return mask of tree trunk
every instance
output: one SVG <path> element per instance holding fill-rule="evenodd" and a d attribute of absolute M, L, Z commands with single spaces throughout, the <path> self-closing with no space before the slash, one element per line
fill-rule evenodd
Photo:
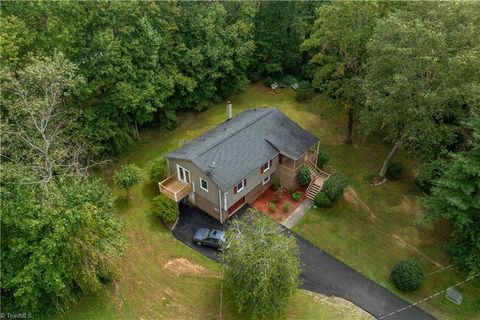
<path fill-rule="evenodd" d="M 348 126 L 347 137 L 345 141 L 346 144 L 351 145 L 353 144 L 353 124 L 354 120 L 353 115 L 353 108 L 349 108 L 348 113 Z"/>
<path fill-rule="evenodd" d="M 137 120 L 136 122 L 136 117 L 134 114 L 133 118 L 134 124 L 135 134 L 138 141 L 140 141 L 140 137 L 138 129 Z"/>
<path fill-rule="evenodd" d="M 388 167 L 392 160 L 396 152 L 401 145 L 403 138 L 403 137 L 397 141 L 385 159 L 381 169 L 378 174 L 379 177 L 383 179 L 385 179 L 386 172 Z"/>

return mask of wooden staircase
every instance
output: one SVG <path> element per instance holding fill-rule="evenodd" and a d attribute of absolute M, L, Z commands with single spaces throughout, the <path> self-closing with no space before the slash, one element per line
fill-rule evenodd
<path fill-rule="evenodd" d="M 311 179 L 310 183 L 307 188 L 306 193 L 306 198 L 312 200 L 313 200 L 316 195 L 320 192 L 323 185 L 325 181 L 329 178 L 329 174 L 321 170 L 316 166 L 314 162 L 309 159 L 309 161 L 305 163 L 308 167 L 310 171 Z"/>

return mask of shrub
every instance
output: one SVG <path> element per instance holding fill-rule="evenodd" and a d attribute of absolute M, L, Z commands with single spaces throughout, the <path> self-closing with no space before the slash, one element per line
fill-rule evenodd
<path fill-rule="evenodd" d="M 180 118 L 179 118 L 174 110 L 165 110 L 164 113 L 165 117 L 163 120 L 164 123 L 166 128 L 170 130 L 172 130 L 179 126 L 180 120 Z"/>
<path fill-rule="evenodd" d="M 270 212 L 274 213 L 276 210 L 276 203 L 272 201 L 269 201 L 267 205 Z"/>
<path fill-rule="evenodd" d="M 281 186 L 279 177 L 275 176 L 273 177 L 272 178 L 272 187 L 275 189 L 273 190 L 278 190 Z"/>
<path fill-rule="evenodd" d="M 343 174 L 339 173 L 333 173 L 325 182 L 323 186 L 321 191 L 333 202 L 337 201 L 343 194 L 344 190 L 347 185 L 348 180 L 347 179 Z"/>
<path fill-rule="evenodd" d="M 130 188 L 139 182 L 142 177 L 142 170 L 134 164 L 129 164 L 124 166 L 119 170 L 115 172 L 113 179 L 114 183 L 119 187 L 125 189 L 129 197 L 131 197 Z"/>
<path fill-rule="evenodd" d="M 290 209 L 291 203 L 288 201 L 286 201 L 282 206 L 283 212 L 287 213 Z"/>
<path fill-rule="evenodd" d="M 166 178 L 169 172 L 167 161 L 165 158 L 161 157 L 154 160 L 154 161 L 151 168 L 150 167 L 149 175 L 152 180 L 156 182 L 160 182 Z"/>
<path fill-rule="evenodd" d="M 278 188 L 275 192 L 273 199 L 272 197 L 272 202 L 277 203 L 281 198 L 283 194 L 283 187 Z"/>
<path fill-rule="evenodd" d="M 291 194 L 293 200 L 298 202 L 298 200 L 299 202 L 302 196 L 302 192 L 300 191 L 296 191 Z"/>
<path fill-rule="evenodd" d="M 330 158 L 329 154 L 325 151 L 321 150 L 320 149 L 317 158 L 317 164 L 316 164 L 318 168 L 323 169 L 324 165 L 328 162 Z"/>
<path fill-rule="evenodd" d="M 422 269 L 419 263 L 414 259 L 406 259 L 401 261 L 395 265 L 391 272 L 391 276 L 392 280 L 398 289 L 402 290 L 407 292 L 416 290 L 421 286 L 423 282 L 424 274 Z"/>
<path fill-rule="evenodd" d="M 161 194 L 153 199 L 152 212 L 161 218 L 164 223 L 172 222 L 176 220 L 179 214 L 179 209 L 177 203 L 165 195 Z"/>
<path fill-rule="evenodd" d="M 311 180 L 310 171 L 307 165 L 304 164 L 300 166 L 298 173 L 298 181 L 300 186 L 302 186 L 307 185 L 310 181 Z"/>
<path fill-rule="evenodd" d="M 315 205 L 318 207 L 323 208 L 327 208 L 331 206 L 332 204 L 332 202 L 328 196 L 323 192 L 320 192 L 315 196 L 314 201 Z"/>
<path fill-rule="evenodd" d="M 284 83 L 289 86 L 295 83 L 297 83 L 297 82 L 296 78 L 290 75 L 286 75 L 285 77 L 284 75 L 283 81 L 282 79 L 283 83 Z"/>
<path fill-rule="evenodd" d="M 269 87 L 270 88 L 272 84 L 276 82 L 275 78 L 270 76 L 268 77 L 266 77 L 263 82 L 265 86 Z"/>
<path fill-rule="evenodd" d="M 310 83 L 307 81 L 301 81 L 299 84 L 298 91 L 297 89 L 295 99 L 299 102 L 304 102 L 306 101 L 314 95 L 314 90 Z"/>
<path fill-rule="evenodd" d="M 391 162 L 387 168 L 387 177 L 391 178 L 392 179 L 397 180 L 401 178 L 403 174 L 404 169 L 402 164 L 399 162 Z"/>

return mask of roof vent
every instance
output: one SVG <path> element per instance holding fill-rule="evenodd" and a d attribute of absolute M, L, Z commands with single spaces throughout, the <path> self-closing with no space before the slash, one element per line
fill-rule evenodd
<path fill-rule="evenodd" d="M 227 113 L 227 121 L 231 120 L 232 118 L 232 103 L 229 101 L 227 101 L 226 109 Z"/>

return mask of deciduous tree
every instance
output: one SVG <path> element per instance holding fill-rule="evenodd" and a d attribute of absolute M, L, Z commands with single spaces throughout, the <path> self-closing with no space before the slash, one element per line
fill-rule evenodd
<path fill-rule="evenodd" d="M 285 310 L 289 298 L 295 291 L 299 283 L 300 265 L 299 267 L 298 249 L 295 239 L 292 235 L 286 235 L 275 222 L 260 212 L 251 209 L 243 218 L 233 220 L 226 233 L 227 244 L 223 249 L 221 257 L 224 270 L 226 284 L 233 294 L 233 299 L 239 312 L 243 312 L 253 316 L 270 319 L 280 314 Z"/>

